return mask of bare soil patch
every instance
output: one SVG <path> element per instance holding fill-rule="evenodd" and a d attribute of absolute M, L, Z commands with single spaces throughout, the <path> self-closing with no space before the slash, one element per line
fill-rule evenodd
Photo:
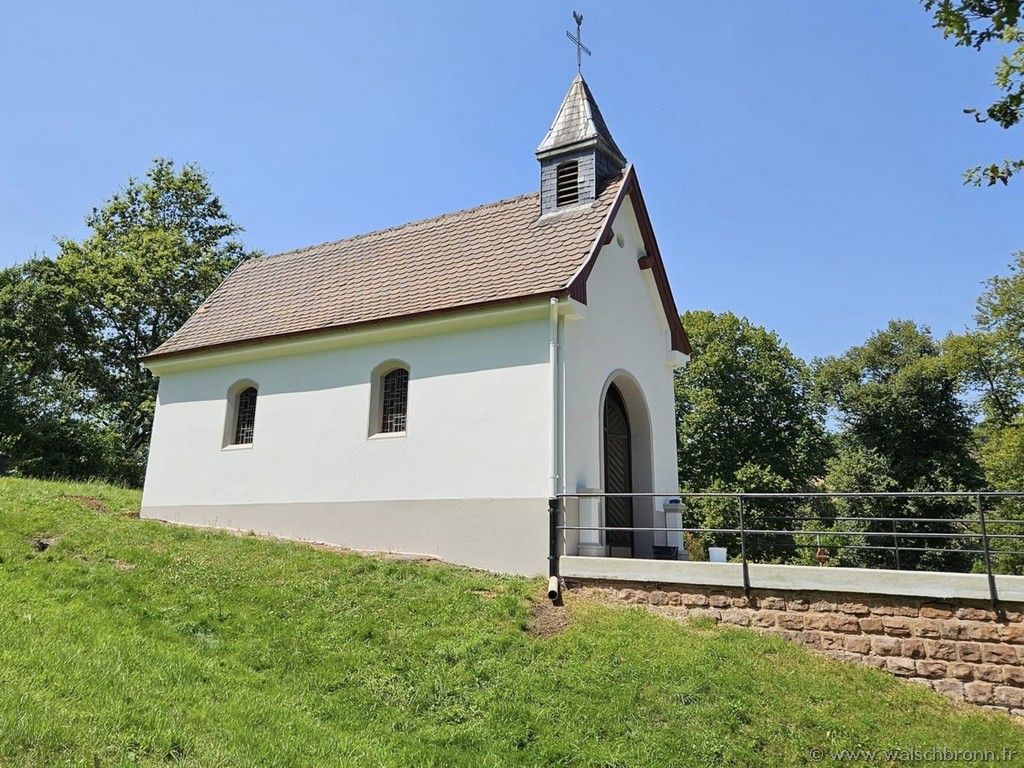
<path fill-rule="evenodd" d="M 107 508 L 102 500 L 96 497 L 88 496 L 71 495 L 65 497 L 69 499 L 80 503 L 92 510 L 98 512 L 106 512 Z"/>
<path fill-rule="evenodd" d="M 34 537 L 31 544 L 35 551 L 40 552 L 44 552 L 60 540 L 60 536 L 53 536 L 49 537 Z"/>
<path fill-rule="evenodd" d="M 547 599 L 546 592 L 536 595 L 531 607 L 531 617 L 527 624 L 526 631 L 530 636 L 537 638 L 548 638 L 559 634 L 567 630 L 571 622 L 571 616 L 569 608 L 564 605 L 555 605 Z"/>

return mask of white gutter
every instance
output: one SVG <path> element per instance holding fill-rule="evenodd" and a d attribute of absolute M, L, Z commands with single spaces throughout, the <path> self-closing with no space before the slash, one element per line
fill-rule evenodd
<path fill-rule="evenodd" d="M 558 418 L 559 414 L 558 345 L 558 323 L 559 301 L 558 297 L 552 297 L 550 301 L 549 330 L 549 359 L 551 375 L 551 410 L 550 417 L 551 437 L 550 444 L 551 456 L 550 497 L 555 497 L 558 492 L 559 471 L 558 464 L 559 429 Z"/>

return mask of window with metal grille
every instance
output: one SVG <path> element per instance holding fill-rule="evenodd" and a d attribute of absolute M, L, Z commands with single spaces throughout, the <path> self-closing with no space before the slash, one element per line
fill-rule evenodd
<path fill-rule="evenodd" d="M 560 207 L 577 203 L 579 199 L 578 170 L 578 161 L 568 161 L 557 166 L 556 195 L 556 206 Z"/>
<path fill-rule="evenodd" d="M 381 433 L 387 433 L 402 432 L 406 431 L 408 385 L 409 371 L 403 368 L 397 368 L 385 375 L 382 380 L 381 397 L 382 408 Z"/>
<path fill-rule="evenodd" d="M 233 444 L 238 445 L 247 445 L 253 442 L 257 395 L 257 388 L 249 387 L 238 393 L 237 400 L 235 426 Z"/>

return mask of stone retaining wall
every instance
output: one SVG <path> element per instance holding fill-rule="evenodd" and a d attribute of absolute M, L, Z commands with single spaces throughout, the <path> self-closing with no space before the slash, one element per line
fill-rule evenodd
<path fill-rule="evenodd" d="M 739 590 L 693 586 L 647 584 L 567 579 L 567 589 L 592 588 L 603 590 L 618 601 L 648 605 L 655 611 L 674 618 L 705 617 L 722 624 L 749 628 L 788 639 L 840 660 L 861 663 L 928 686 L 953 699 L 1024 714 L 1024 603 L 1003 604 L 998 615 L 988 603 L 965 600 L 934 601 L 925 599 L 815 592 L 752 591 L 749 599 Z"/>

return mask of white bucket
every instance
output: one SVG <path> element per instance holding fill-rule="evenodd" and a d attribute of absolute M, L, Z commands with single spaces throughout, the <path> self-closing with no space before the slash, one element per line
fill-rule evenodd
<path fill-rule="evenodd" d="M 716 562 L 723 563 L 727 562 L 727 549 L 724 547 L 708 547 L 708 553 L 710 562 Z"/>

